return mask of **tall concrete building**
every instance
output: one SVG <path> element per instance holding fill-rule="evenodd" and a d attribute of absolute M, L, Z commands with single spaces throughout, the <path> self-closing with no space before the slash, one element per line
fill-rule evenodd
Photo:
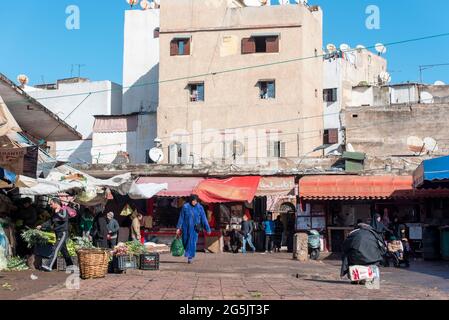
<path fill-rule="evenodd" d="M 319 57 L 322 47 L 322 12 L 320 8 L 299 4 L 275 6 L 247 7 L 243 1 L 231 0 L 227 1 L 165 0 L 161 6 L 160 47 L 160 77 L 158 117 L 158 136 L 162 141 L 166 161 L 173 164 L 184 163 L 219 163 L 238 160 L 248 161 L 284 158 L 300 158 L 322 145 L 323 135 L 323 59 Z"/>
<path fill-rule="evenodd" d="M 325 132 L 324 142 L 330 146 L 324 150 L 326 154 L 333 153 L 341 154 L 345 142 L 344 117 L 344 111 L 346 107 L 351 105 L 353 99 L 353 95 L 358 93 L 352 89 L 356 86 L 367 86 L 378 85 L 381 80 L 380 77 L 382 73 L 387 71 L 387 61 L 381 56 L 366 49 L 358 50 L 347 50 L 347 52 L 337 51 L 325 55 L 323 67 L 323 81 L 324 85 L 323 96 L 324 126 Z"/>

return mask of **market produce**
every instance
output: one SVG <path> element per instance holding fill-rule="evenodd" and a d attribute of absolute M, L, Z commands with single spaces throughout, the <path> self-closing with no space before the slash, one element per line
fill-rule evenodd
<path fill-rule="evenodd" d="M 27 270 L 29 269 L 25 260 L 19 257 L 13 257 L 7 260 L 7 268 L 5 268 L 9 271 L 20 271 Z"/>
<path fill-rule="evenodd" d="M 73 239 L 69 239 L 67 242 L 67 248 L 70 256 L 72 257 L 77 255 L 76 251 L 80 249 L 90 249 L 95 248 L 89 239 L 80 237 L 74 237 Z M 57 256 L 62 257 L 61 251 Z"/>
<path fill-rule="evenodd" d="M 127 245 L 123 243 L 119 243 L 118 245 L 114 247 L 113 254 L 118 256 L 122 255 L 126 255 L 129 254 L 129 250 Z"/>
<path fill-rule="evenodd" d="M 56 236 L 54 233 L 50 232 L 45 232 L 40 230 L 34 229 L 29 229 L 29 230 L 22 232 L 22 234 L 21 235 L 25 242 L 27 242 L 29 248 L 33 248 L 31 247 L 38 245 L 55 244 L 56 242 Z"/>
<path fill-rule="evenodd" d="M 142 254 L 146 252 L 146 249 L 144 245 L 139 242 L 135 241 L 131 241 L 124 243 L 120 243 L 116 246 L 114 248 L 113 254 L 116 255 L 138 255 Z"/>

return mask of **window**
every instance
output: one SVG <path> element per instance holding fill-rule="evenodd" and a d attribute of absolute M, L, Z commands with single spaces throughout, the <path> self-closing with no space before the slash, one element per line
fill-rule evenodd
<path fill-rule="evenodd" d="M 169 145 L 169 164 L 187 164 L 188 162 L 187 144 L 185 143 L 178 143 L 174 144 Z"/>
<path fill-rule="evenodd" d="M 338 138 L 338 129 L 326 129 L 325 131 L 324 129 L 323 142 L 324 144 L 328 144 L 332 145 L 333 144 L 337 144 L 339 139 Z"/>
<path fill-rule="evenodd" d="M 324 102 L 336 102 L 337 100 L 337 89 L 335 88 L 331 89 L 324 89 L 323 92 L 323 98 Z"/>
<path fill-rule="evenodd" d="M 155 28 L 154 31 L 153 37 L 155 38 L 159 38 L 160 30 L 160 28 Z"/>
<path fill-rule="evenodd" d="M 277 141 L 268 141 L 268 143 L 267 148 L 268 146 L 267 155 L 269 157 L 281 158 L 285 157 L 285 142 Z"/>
<path fill-rule="evenodd" d="M 275 97 L 275 81 L 273 80 L 269 80 L 267 81 L 259 81 L 259 93 L 260 99 L 265 99 L 263 100 L 270 99 L 274 99 Z"/>
<path fill-rule="evenodd" d="M 272 53 L 279 52 L 279 36 L 252 36 L 254 37 L 246 38 L 242 38 L 242 54 L 265 53 Z"/>
<path fill-rule="evenodd" d="M 189 91 L 189 96 L 190 102 L 197 102 L 204 101 L 204 83 L 191 83 L 188 85 Z"/>
<path fill-rule="evenodd" d="M 186 55 L 190 55 L 190 48 L 191 42 L 189 38 L 176 38 L 171 41 L 170 50 L 170 56 Z"/>

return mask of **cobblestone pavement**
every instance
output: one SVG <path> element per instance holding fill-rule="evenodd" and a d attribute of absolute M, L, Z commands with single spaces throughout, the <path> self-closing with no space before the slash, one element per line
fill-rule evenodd
<path fill-rule="evenodd" d="M 205 299 L 220 300 L 239 300 L 243 299 L 256 300 L 304 300 L 327 299 L 449 299 L 449 262 L 430 262 L 414 261 L 410 269 L 382 268 L 380 289 L 368 290 L 365 286 L 353 285 L 347 280 L 339 278 L 340 264 L 338 260 L 313 261 L 304 263 L 292 260 L 290 253 L 264 254 L 199 254 L 193 264 L 189 265 L 184 259 L 161 255 L 161 266 L 159 271 L 146 271 L 134 270 L 122 275 L 111 274 L 102 279 L 80 281 L 80 289 L 67 289 L 63 283 L 30 295 L 24 295 L 20 299 L 48 299 L 52 300 L 69 299 L 108 299 L 157 300 L 161 299 L 176 300 L 201 300 Z"/>

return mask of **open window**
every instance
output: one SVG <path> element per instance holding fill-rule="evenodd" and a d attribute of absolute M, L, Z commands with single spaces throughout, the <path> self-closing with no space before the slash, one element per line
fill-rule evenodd
<path fill-rule="evenodd" d="M 324 102 L 336 102 L 337 100 L 337 88 L 333 88 L 329 89 L 324 89 L 323 92 L 323 98 Z"/>
<path fill-rule="evenodd" d="M 259 83 L 259 93 L 260 99 L 266 100 L 271 99 L 275 99 L 276 94 L 275 85 L 275 80 L 260 80 Z"/>
<path fill-rule="evenodd" d="M 187 164 L 188 162 L 187 143 L 177 143 L 169 145 L 169 158 L 168 160 L 169 164 Z"/>
<path fill-rule="evenodd" d="M 155 28 L 153 32 L 153 37 L 155 38 L 159 38 L 160 32 L 160 28 L 158 27 L 159 28 Z"/>
<path fill-rule="evenodd" d="M 267 152 L 267 156 L 270 158 L 284 158 L 285 156 L 286 150 L 286 144 L 285 142 L 277 141 L 268 141 L 268 146 L 267 144 L 268 149 Z"/>
<path fill-rule="evenodd" d="M 265 53 L 274 53 L 279 52 L 279 35 L 262 35 L 260 36 L 253 36 L 249 38 L 242 38 L 242 54 Z"/>
<path fill-rule="evenodd" d="M 189 101 L 192 102 L 200 102 L 204 101 L 204 82 L 196 82 L 194 83 L 190 83 L 188 84 L 189 96 Z"/>
<path fill-rule="evenodd" d="M 189 38 L 175 38 L 171 41 L 170 50 L 170 54 L 171 56 L 175 56 L 190 55 L 191 39 Z"/>

